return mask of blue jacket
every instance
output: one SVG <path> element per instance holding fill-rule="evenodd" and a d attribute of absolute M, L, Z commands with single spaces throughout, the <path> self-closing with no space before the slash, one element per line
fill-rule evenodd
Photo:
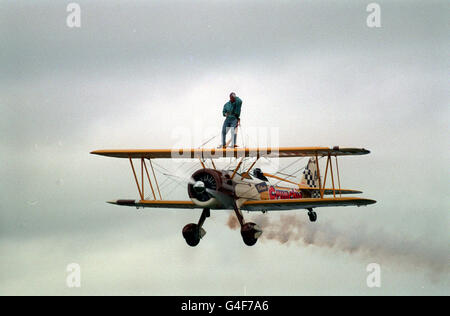
<path fill-rule="evenodd" d="M 239 97 L 235 97 L 235 102 L 228 101 L 224 106 L 223 109 L 223 116 L 226 116 L 228 112 L 231 116 L 237 117 L 235 118 L 239 119 L 240 117 L 242 101 Z"/>

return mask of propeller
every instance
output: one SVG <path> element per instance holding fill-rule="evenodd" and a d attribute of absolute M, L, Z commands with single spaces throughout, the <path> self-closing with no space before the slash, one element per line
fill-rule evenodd
<path fill-rule="evenodd" d="M 231 196 L 225 194 L 219 191 L 217 191 L 206 188 L 206 192 L 215 198 L 226 208 L 233 208 L 234 200 Z"/>
<path fill-rule="evenodd" d="M 206 190 L 205 183 L 202 181 L 197 181 L 193 184 L 193 188 L 198 194 L 202 194 Z"/>
<path fill-rule="evenodd" d="M 214 178 L 209 174 L 202 174 L 195 179 L 191 176 L 192 177 L 187 178 L 172 174 L 166 173 L 161 173 L 164 175 L 177 178 L 183 182 L 191 185 L 197 196 L 196 198 L 201 201 L 207 201 L 212 196 L 226 208 L 233 208 L 234 198 L 224 193 L 217 190 L 217 185 Z"/>

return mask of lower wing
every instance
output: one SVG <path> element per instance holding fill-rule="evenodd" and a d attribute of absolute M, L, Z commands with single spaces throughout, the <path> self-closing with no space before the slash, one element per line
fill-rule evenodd
<path fill-rule="evenodd" d="M 191 201 L 166 200 L 140 200 L 122 199 L 118 199 L 120 200 L 108 201 L 108 203 L 117 205 L 126 206 L 140 207 L 159 208 L 183 209 L 193 209 L 197 208 L 200 209 L 204 207 L 198 206 Z"/>
<path fill-rule="evenodd" d="M 376 203 L 376 201 L 368 199 L 352 197 L 340 197 L 338 198 L 308 198 L 298 199 L 268 200 L 248 201 L 243 204 L 241 208 L 244 210 L 253 211 L 277 211 L 299 209 L 303 209 L 321 207 L 350 206 L 364 206 Z"/>
<path fill-rule="evenodd" d="M 279 211 L 286 210 L 303 209 L 321 207 L 348 206 L 363 206 L 376 203 L 376 201 L 368 199 L 352 197 L 340 197 L 338 198 L 313 198 L 291 199 L 269 200 L 248 201 L 243 204 L 241 208 L 242 210 L 253 211 Z M 191 201 L 161 200 L 136 200 L 125 199 L 121 200 L 109 201 L 108 203 L 124 206 L 156 208 L 187 209 L 202 209 L 203 207 L 197 205 Z"/>

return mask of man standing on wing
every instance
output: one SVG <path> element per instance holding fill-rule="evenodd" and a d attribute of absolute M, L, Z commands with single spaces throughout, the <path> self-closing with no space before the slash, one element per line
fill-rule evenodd
<path fill-rule="evenodd" d="M 226 118 L 223 124 L 222 131 L 222 148 L 226 148 L 226 136 L 229 130 L 231 130 L 231 147 L 237 147 L 236 142 L 237 135 L 236 134 L 236 128 L 238 125 L 240 120 L 240 116 L 242 101 L 233 91 L 229 96 L 230 100 L 225 104 L 223 108 L 223 114 Z"/>

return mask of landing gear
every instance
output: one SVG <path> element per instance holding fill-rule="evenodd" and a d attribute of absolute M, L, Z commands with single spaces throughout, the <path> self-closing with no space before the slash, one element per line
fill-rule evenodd
<path fill-rule="evenodd" d="M 189 246 L 194 247 L 198 245 L 200 241 L 200 240 L 206 233 L 206 232 L 202 227 L 203 224 L 206 218 L 210 216 L 210 209 L 208 208 L 204 208 L 200 218 L 198 224 L 192 223 L 188 224 L 183 228 L 182 232 L 184 239 L 185 237 L 186 242 Z"/>
<path fill-rule="evenodd" d="M 317 213 L 315 211 L 314 212 L 312 208 L 309 208 L 308 211 L 309 220 L 312 222 L 315 222 L 317 219 Z"/>
<path fill-rule="evenodd" d="M 251 246 L 255 245 L 259 237 L 262 233 L 262 230 L 255 223 L 249 222 L 248 222 L 241 227 L 241 234 L 244 242 L 247 246 Z"/>
<path fill-rule="evenodd" d="M 186 242 L 189 246 L 193 247 L 197 246 L 200 241 L 203 233 L 203 236 L 206 232 L 196 224 L 195 223 L 191 223 L 184 226 L 184 227 L 182 231 L 183 237 L 185 238 Z"/>
<path fill-rule="evenodd" d="M 183 228 L 182 233 L 184 238 L 186 242 L 189 246 L 193 247 L 197 246 L 206 233 L 206 232 L 202 227 L 207 217 L 210 217 L 210 208 L 204 208 L 200 218 L 197 224 L 193 223 L 188 224 Z M 241 212 L 234 202 L 234 210 L 240 224 L 241 228 L 241 235 L 245 244 L 248 246 L 254 246 L 262 233 L 262 229 L 256 224 L 251 222 L 245 223 L 244 219 Z"/>
<path fill-rule="evenodd" d="M 251 222 L 245 223 L 243 216 L 236 204 L 234 204 L 234 210 L 239 222 L 241 226 L 241 235 L 245 244 L 248 246 L 252 246 L 255 245 L 258 239 L 261 235 L 262 233 L 262 229 L 256 224 Z"/>

